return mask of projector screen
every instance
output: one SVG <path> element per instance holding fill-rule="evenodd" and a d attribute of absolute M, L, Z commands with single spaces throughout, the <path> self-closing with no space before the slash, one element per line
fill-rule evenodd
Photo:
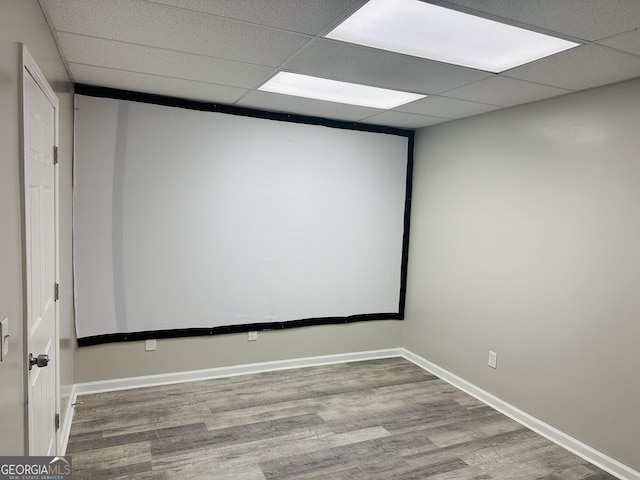
<path fill-rule="evenodd" d="M 315 123 L 313 119 L 282 121 L 289 116 L 267 118 L 247 111 L 224 113 L 190 101 L 178 107 L 140 101 L 76 94 L 76 150 L 74 180 L 74 240 L 77 335 L 80 345 L 129 340 L 211 334 L 403 317 L 408 239 L 408 220 L 413 132 L 387 129 L 375 131 L 348 128 L 335 122 Z"/>

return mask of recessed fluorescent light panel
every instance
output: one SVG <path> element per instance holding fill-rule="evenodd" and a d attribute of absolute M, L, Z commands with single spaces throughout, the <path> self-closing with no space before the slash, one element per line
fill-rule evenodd
<path fill-rule="evenodd" d="M 259 88 L 259 90 L 327 101 L 383 109 L 389 109 L 426 97 L 426 95 L 417 94 L 355 84 L 286 72 L 279 72 Z"/>
<path fill-rule="evenodd" d="M 575 47 L 576 43 L 452 10 L 417 0 L 370 0 L 366 4 L 329 33 L 325 37 L 347 42 L 496 73 Z"/>

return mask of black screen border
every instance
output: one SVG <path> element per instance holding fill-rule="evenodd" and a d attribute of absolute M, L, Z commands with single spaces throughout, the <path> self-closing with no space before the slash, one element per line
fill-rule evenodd
<path fill-rule="evenodd" d="M 75 94 L 129 101 L 208 112 L 214 112 L 294 123 L 298 123 L 344 129 L 401 136 L 407 138 L 407 167 L 405 193 L 403 244 L 402 250 L 400 287 L 398 312 L 389 312 L 362 314 L 339 317 L 331 317 L 309 318 L 278 322 L 257 323 L 201 328 L 172 329 L 96 335 L 77 338 L 78 347 L 110 343 L 158 339 L 179 338 L 259 331 L 278 330 L 311 326 L 349 323 L 378 320 L 404 320 L 407 283 L 410 222 L 412 189 L 415 131 L 406 129 L 354 122 L 341 121 L 317 117 L 266 111 L 214 103 L 202 102 L 166 96 L 81 84 L 75 84 Z"/>

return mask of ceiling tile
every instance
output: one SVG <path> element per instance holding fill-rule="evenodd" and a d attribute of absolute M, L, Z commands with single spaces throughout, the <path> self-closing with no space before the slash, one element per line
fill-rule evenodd
<path fill-rule="evenodd" d="M 419 115 L 395 111 L 387 111 L 362 120 L 363 123 L 382 125 L 406 129 L 416 129 L 445 122 L 450 120 L 444 118 Z"/>
<path fill-rule="evenodd" d="M 640 30 L 637 29 L 632 31 L 628 32 L 603 40 L 598 43 L 623 51 L 631 53 L 636 55 L 640 55 Z"/>
<path fill-rule="evenodd" d="M 492 105 L 439 96 L 434 95 L 396 108 L 394 110 L 410 113 L 440 117 L 451 119 L 466 117 L 498 109 L 501 107 Z"/>
<path fill-rule="evenodd" d="M 580 90 L 617 82 L 640 76 L 640 57 L 636 57 L 602 46 L 591 44 L 575 48 L 508 71 L 502 74 L 509 77 L 521 79 L 573 90 Z"/>
<path fill-rule="evenodd" d="M 69 64 L 75 82 L 98 86 L 181 98 L 213 103 L 231 104 L 241 97 L 247 91 L 245 89 L 170 78 L 138 73 L 128 72 L 79 64 Z"/>
<path fill-rule="evenodd" d="M 344 121 L 355 122 L 381 111 L 377 109 L 337 103 L 333 102 L 327 102 L 305 98 L 260 91 L 251 91 L 235 104 L 244 107 L 276 112 L 285 112 L 300 115 L 334 119 Z"/>
<path fill-rule="evenodd" d="M 186 52 L 268 66 L 278 66 L 307 42 L 308 37 L 253 25 L 215 16 L 144 1 L 120 0 L 41 0 L 57 30 Z"/>
<path fill-rule="evenodd" d="M 626 31 L 634 29 L 638 27 L 637 21 L 640 16 L 640 2 L 636 0 L 523 0 L 519 1 L 505 0 L 445 0 L 447 4 L 467 7 L 476 11 L 489 13 L 493 15 L 538 27 L 555 32 L 590 41 L 594 41 Z"/>
<path fill-rule="evenodd" d="M 567 93 L 570 91 L 553 87 L 545 86 L 500 76 L 494 76 L 475 83 L 449 91 L 445 94 L 449 97 L 501 106 L 510 106 L 527 103 Z"/>
<path fill-rule="evenodd" d="M 487 77 L 488 73 L 427 60 L 326 39 L 318 39 L 313 41 L 289 62 L 282 67 L 287 70 L 319 77 L 345 81 L 418 93 L 437 93 Z"/>
<path fill-rule="evenodd" d="M 345 16 L 365 1 L 361 0 L 297 0 L 293 2 L 289 0 L 245 0 L 241 2 L 237 0 L 151 0 L 160 3 L 234 19 L 312 35 L 318 34 L 334 23 L 335 19 Z"/>
<path fill-rule="evenodd" d="M 275 73 L 276 69 L 257 65 L 243 63 L 162 49 L 67 33 L 59 33 L 58 39 L 68 62 L 105 67 L 115 69 L 211 83 L 249 88 L 257 87 Z"/>
<path fill-rule="evenodd" d="M 582 39 L 583 46 L 496 75 L 476 70 L 341 42 L 320 37 L 368 0 L 38 0 L 55 35 L 61 52 L 77 82 L 164 95 L 348 121 L 373 122 L 406 128 L 414 128 L 487 112 L 498 108 L 536 101 L 570 92 L 640 77 L 640 0 L 423 0 L 507 23 L 572 39 Z M 425 99 L 401 106 L 391 112 L 254 91 L 277 71 L 288 71 L 337 80 L 430 95 Z"/>

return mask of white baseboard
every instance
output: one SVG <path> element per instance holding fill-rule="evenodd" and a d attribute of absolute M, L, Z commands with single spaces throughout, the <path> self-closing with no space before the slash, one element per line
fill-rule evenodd
<path fill-rule="evenodd" d="M 59 455 L 63 457 L 66 453 L 72 422 L 75 410 L 75 403 L 77 395 L 75 385 L 73 385 L 67 404 L 63 421 L 61 423 L 61 427 L 59 439 Z"/>
<path fill-rule="evenodd" d="M 129 389 L 219 378 L 272 371 L 323 365 L 403 356 L 403 348 L 389 349 L 319 356 L 249 364 L 173 373 L 133 377 L 75 384 L 75 391 L 77 395 Z"/>
<path fill-rule="evenodd" d="M 544 437 L 622 480 L 640 480 L 640 473 L 591 447 L 532 416 L 456 375 L 421 357 L 405 349 L 401 349 L 403 357 L 427 371 L 465 392 Z"/>
<path fill-rule="evenodd" d="M 615 476 L 623 480 L 640 480 L 640 473 L 515 407 L 456 375 L 403 348 L 389 349 L 293 359 L 164 374 L 124 378 L 82 383 L 74 385 L 61 433 L 63 440 L 63 455 L 66 450 L 76 399 L 78 395 L 194 381 L 281 370 L 383 358 L 402 357 L 472 396 L 562 447 Z"/>

